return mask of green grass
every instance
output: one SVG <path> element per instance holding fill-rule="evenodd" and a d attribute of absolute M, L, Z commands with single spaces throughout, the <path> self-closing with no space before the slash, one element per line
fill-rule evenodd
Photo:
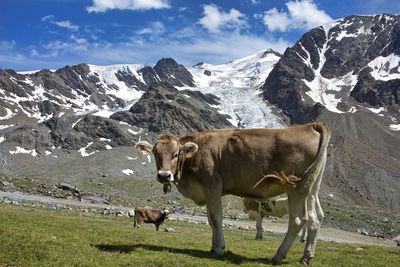
<path fill-rule="evenodd" d="M 139 229 L 132 229 L 132 218 L 121 217 L 33 208 L 0 204 L 0 266 L 227 266 L 231 265 L 250 266 L 268 265 L 282 239 L 281 235 L 266 234 L 267 238 L 263 241 L 253 241 L 254 231 L 232 230 L 225 230 L 227 254 L 222 258 L 212 258 L 209 253 L 211 240 L 210 226 L 167 221 L 160 228 L 173 227 L 177 232 L 170 233 L 161 231 L 156 233 L 153 225 L 145 225 Z M 319 242 L 317 248 L 317 254 L 312 266 L 398 266 L 400 258 L 400 248 L 389 248 Z M 284 266 L 299 266 L 298 261 L 302 255 L 303 245 L 296 242 L 289 253 Z M 364 250 L 355 250 L 360 247 Z"/>

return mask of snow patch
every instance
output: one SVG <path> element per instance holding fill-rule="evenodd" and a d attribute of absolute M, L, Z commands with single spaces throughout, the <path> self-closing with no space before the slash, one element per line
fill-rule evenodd
<path fill-rule="evenodd" d="M 341 77 L 337 78 L 328 79 L 322 76 L 321 71 L 326 61 L 325 53 L 327 50 L 328 41 L 326 41 L 323 46 L 319 51 L 319 64 L 317 69 L 313 69 L 311 63 L 310 55 L 303 46 L 303 50 L 307 52 L 308 58 L 299 57 L 312 69 L 314 70 L 315 78 L 311 81 L 304 79 L 302 80 L 310 90 L 305 93 L 315 102 L 318 102 L 325 106 L 329 110 L 336 113 L 345 113 L 337 108 L 337 106 L 343 99 L 337 95 L 345 88 L 350 88 L 347 93 L 346 97 L 350 95 L 351 90 L 356 84 L 358 80 L 358 76 L 352 74 L 352 70 L 348 73 Z M 348 112 L 354 112 L 354 109 L 352 109 Z"/>
<path fill-rule="evenodd" d="M 372 77 L 376 80 L 380 80 L 385 81 L 396 79 L 400 79 L 400 56 L 393 54 L 390 55 L 386 57 L 384 57 L 380 56 L 371 61 L 368 65 L 372 69 L 371 73 Z"/>
<path fill-rule="evenodd" d="M 386 108 L 385 107 L 381 107 L 379 108 L 367 108 L 367 109 L 376 114 L 378 114 L 378 113 L 386 111 Z"/>
<path fill-rule="evenodd" d="M 27 154 L 31 155 L 35 157 L 37 156 L 37 152 L 36 149 L 28 150 L 24 148 L 18 146 L 14 148 L 17 150 L 13 151 L 9 151 L 9 153 L 13 155 L 16 154 Z"/>
<path fill-rule="evenodd" d="M 101 66 L 89 65 L 90 71 L 89 75 L 93 75 L 98 77 L 103 86 L 103 87 L 107 88 L 107 93 L 112 94 L 126 101 L 136 100 L 140 98 L 144 92 L 127 86 L 124 82 L 120 81 L 115 74 L 119 72 L 126 72 L 133 75 L 141 81 L 144 82 L 142 76 L 138 74 L 138 70 L 144 67 L 144 65 L 136 64 L 129 64 L 125 65 L 117 64 L 118 65 Z M 118 86 L 118 89 L 112 86 L 114 85 Z"/>
<path fill-rule="evenodd" d="M 130 169 L 126 169 L 122 170 L 122 172 L 123 173 L 129 176 L 134 174 L 134 171 Z"/>
<path fill-rule="evenodd" d="M 1 144 L 4 140 L 5 142 L 5 137 L 3 136 L 1 136 L 0 138 L 0 142 Z"/>
<path fill-rule="evenodd" d="M 14 114 L 11 109 L 3 107 L 6 111 L 6 115 L 4 116 L 0 116 L 0 120 L 4 120 L 9 119 L 12 117 L 13 117 Z"/>
<path fill-rule="evenodd" d="M 90 153 L 88 153 L 87 154 L 86 149 L 94 143 L 92 142 L 90 142 L 86 147 L 82 148 L 81 148 L 77 151 L 80 153 L 82 157 L 86 157 L 94 154 L 96 152 L 94 151 Z"/>
<path fill-rule="evenodd" d="M 79 118 L 76 122 L 72 124 L 72 130 L 82 119 L 83 118 Z"/>
<path fill-rule="evenodd" d="M 400 131 L 400 124 L 391 124 L 389 127 L 391 130 L 396 131 Z"/>
<path fill-rule="evenodd" d="M 137 157 L 133 157 L 127 156 L 127 159 L 130 160 L 136 160 L 139 158 Z"/>
<path fill-rule="evenodd" d="M 105 146 L 107 150 L 109 150 L 113 149 L 113 147 L 109 145 L 107 145 Z"/>

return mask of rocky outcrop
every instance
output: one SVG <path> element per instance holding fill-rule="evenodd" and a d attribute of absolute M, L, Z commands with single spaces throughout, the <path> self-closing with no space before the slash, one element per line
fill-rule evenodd
<path fill-rule="evenodd" d="M 111 116 L 112 119 L 123 121 L 135 126 L 147 129 L 148 131 L 158 133 L 165 133 L 180 134 L 195 131 L 201 131 L 218 128 L 232 127 L 226 116 L 220 114 L 216 109 L 211 107 L 209 104 L 217 104 L 217 97 L 210 95 L 205 95 L 199 92 L 187 91 L 179 91 L 173 87 L 165 83 L 159 83 L 151 86 L 141 99 L 132 106 L 129 111 L 116 113 Z"/>

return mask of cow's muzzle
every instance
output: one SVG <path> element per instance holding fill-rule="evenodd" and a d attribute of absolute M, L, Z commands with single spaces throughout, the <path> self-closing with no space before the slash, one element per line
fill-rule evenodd
<path fill-rule="evenodd" d="M 169 183 L 174 181 L 174 176 L 171 171 L 160 171 L 162 170 L 158 171 L 157 176 L 157 180 L 162 183 Z"/>

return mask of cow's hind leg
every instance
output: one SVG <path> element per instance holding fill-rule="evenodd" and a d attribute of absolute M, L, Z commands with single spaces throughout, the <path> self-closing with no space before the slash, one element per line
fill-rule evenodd
<path fill-rule="evenodd" d="M 288 196 L 289 216 L 288 230 L 283 241 L 278 250 L 276 254 L 272 260 L 272 264 L 276 265 L 281 264 L 282 259 L 286 257 L 287 253 L 292 245 L 297 236 L 299 232 L 304 226 L 307 222 L 307 213 L 306 215 L 307 208 L 306 197 L 307 193 L 297 190 L 295 191 L 288 192 Z"/>
<path fill-rule="evenodd" d="M 204 190 L 206 201 L 208 219 L 209 223 L 212 228 L 212 244 L 211 253 L 217 256 L 222 256 L 224 253 L 225 244 L 223 232 L 222 211 L 221 194 L 221 190 L 217 190 L 216 186 L 211 189 Z"/>
<path fill-rule="evenodd" d="M 310 195 L 307 202 L 309 207 L 308 214 L 309 220 L 307 226 L 307 236 L 305 248 L 303 257 L 300 261 L 304 264 L 309 264 L 314 256 L 320 226 L 324 217 L 323 211 L 320 205 L 318 195 Z"/>
<path fill-rule="evenodd" d="M 259 212 L 255 211 L 251 210 L 253 211 L 249 211 L 249 215 L 253 216 L 256 222 L 256 234 L 255 239 L 258 240 L 262 240 L 263 238 L 263 232 L 262 221 L 262 217 Z"/>

